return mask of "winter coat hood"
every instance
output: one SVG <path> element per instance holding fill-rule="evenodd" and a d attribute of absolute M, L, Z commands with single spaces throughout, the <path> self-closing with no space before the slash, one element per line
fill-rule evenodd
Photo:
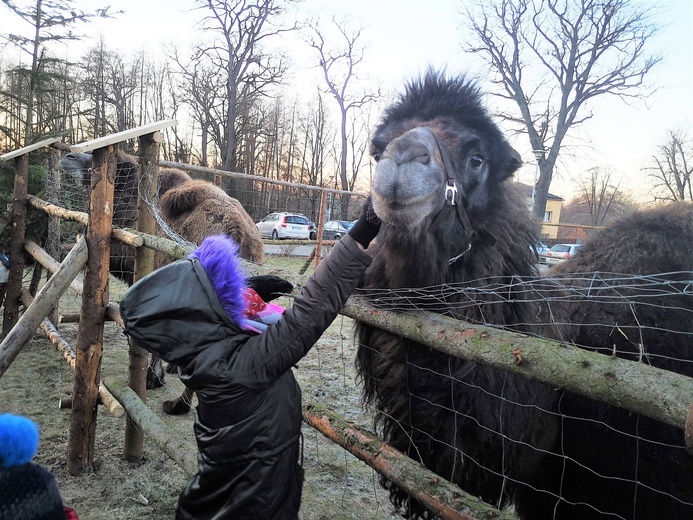
<path fill-rule="evenodd" d="M 189 258 L 172 263 L 155 271 L 136 283 L 127 291 L 120 304 L 121 315 L 126 325 L 126 334 L 132 337 L 139 346 L 157 355 L 168 362 L 179 365 L 212 345 L 242 331 L 247 323 L 243 313 L 245 309 L 244 292 L 246 288 L 245 277 L 237 256 L 237 246 L 229 237 L 218 235 L 206 238 L 200 246 Z"/>

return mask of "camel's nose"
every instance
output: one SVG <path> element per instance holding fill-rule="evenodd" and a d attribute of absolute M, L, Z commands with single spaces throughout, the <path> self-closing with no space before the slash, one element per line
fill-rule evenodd
<path fill-rule="evenodd" d="M 397 166 L 411 162 L 416 162 L 427 165 L 431 157 L 431 152 L 427 142 L 421 139 L 420 134 L 413 132 L 408 132 L 389 143 L 382 156 L 382 159 L 391 159 Z"/>

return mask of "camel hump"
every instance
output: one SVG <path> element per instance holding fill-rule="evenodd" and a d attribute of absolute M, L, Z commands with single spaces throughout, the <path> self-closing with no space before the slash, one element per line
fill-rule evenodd
<path fill-rule="evenodd" d="M 200 180 L 189 180 L 167 191 L 161 196 L 160 203 L 161 211 L 165 218 L 175 218 L 183 214 L 191 212 L 198 206 L 209 199 L 237 201 L 229 196 L 219 188 L 206 181 Z"/>

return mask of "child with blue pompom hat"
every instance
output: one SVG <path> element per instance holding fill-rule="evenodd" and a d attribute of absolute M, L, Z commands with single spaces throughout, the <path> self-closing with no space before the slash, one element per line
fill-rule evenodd
<path fill-rule="evenodd" d="M 8 413 L 0 415 L 0 520 L 76 520 L 77 516 L 72 509 L 64 507 L 57 483 L 51 472 L 39 465 L 31 462 L 38 449 L 39 433 L 37 424 L 25 417 Z"/>

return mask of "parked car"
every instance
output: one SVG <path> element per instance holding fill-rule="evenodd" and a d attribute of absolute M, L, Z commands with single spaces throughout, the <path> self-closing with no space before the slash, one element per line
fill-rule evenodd
<path fill-rule="evenodd" d="M 542 242 L 538 241 L 535 245 L 535 247 L 538 257 L 538 262 L 541 264 L 546 264 L 546 257 L 549 250 L 548 246 L 547 246 Z"/>
<path fill-rule="evenodd" d="M 263 238 L 270 238 L 274 240 L 291 238 L 292 239 L 310 239 L 310 230 L 309 221 L 304 215 L 285 212 L 275 212 L 268 215 L 255 225 Z"/>
<path fill-rule="evenodd" d="M 353 226 L 355 222 L 349 221 L 336 220 L 332 221 L 329 221 L 324 224 L 323 231 L 323 240 L 338 240 L 348 232 Z"/>
<path fill-rule="evenodd" d="M 545 255 L 547 265 L 555 265 L 563 262 L 575 256 L 581 248 L 582 244 L 556 244 L 551 247 Z"/>
<path fill-rule="evenodd" d="M 309 239 L 312 240 L 316 240 L 317 236 L 317 227 L 316 223 L 312 221 L 302 214 L 299 214 L 303 216 L 308 220 L 309 226 Z"/>

